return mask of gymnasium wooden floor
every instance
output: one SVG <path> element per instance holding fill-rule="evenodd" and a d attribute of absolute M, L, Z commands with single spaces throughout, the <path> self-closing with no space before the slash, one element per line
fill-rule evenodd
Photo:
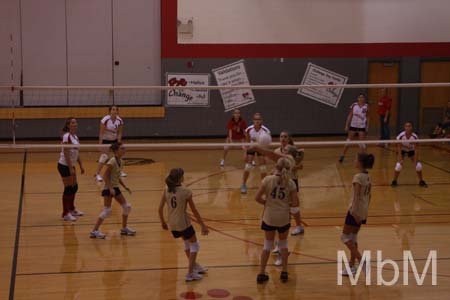
<path fill-rule="evenodd" d="M 446 299 L 450 294 L 450 151 L 428 147 L 423 148 L 424 175 L 430 187 L 419 188 L 412 165 L 407 161 L 396 188 L 389 187 L 396 158 L 393 152 L 374 147 L 368 149 L 376 155 L 376 164 L 371 173 L 374 186 L 367 227 L 363 227 L 358 241 L 362 249 L 383 251 L 383 257 L 401 262 L 403 250 L 412 250 L 420 273 L 430 250 L 437 250 L 437 286 L 431 286 L 431 276 L 427 276 L 424 286 L 415 285 L 414 275 L 409 274 L 410 286 L 403 286 L 400 282 L 393 286 L 377 286 L 373 268 L 371 286 L 366 286 L 363 279 L 354 287 L 345 278 L 342 286 L 337 285 L 337 250 L 342 248 L 340 233 L 349 199 L 355 149 L 350 150 L 346 160 L 341 166 L 337 161 L 341 148 L 306 148 L 304 169 L 301 173 L 301 207 L 306 228 L 304 236 L 290 237 L 289 282 L 284 284 L 279 281 L 279 268 L 273 265 L 274 259 L 270 258 L 268 270 L 271 279 L 266 285 L 256 285 L 256 279 L 263 236 L 259 226 L 262 207 L 254 201 L 254 194 L 260 178 L 256 170 L 251 175 L 248 195 L 241 196 L 239 189 L 242 172 L 241 151 L 231 151 L 225 169 L 217 167 L 222 151 L 128 151 L 127 183 L 134 192 L 126 196 L 133 206 L 129 225 L 139 232 L 135 237 L 123 237 L 118 233 L 121 213 L 117 205 L 113 205 L 113 214 L 102 229 L 108 235 L 106 240 L 89 239 L 89 233 L 102 207 L 102 200 L 99 194 L 101 186 L 92 179 L 98 152 L 81 152 L 88 173 L 80 178 L 76 204 L 86 215 L 71 225 L 59 220 L 62 185 L 56 169 L 57 152 L 0 153 L 2 205 L 0 212 L 0 299 L 195 299 L 254 299 Z M 194 200 L 211 231 L 210 236 L 200 236 L 199 263 L 209 267 L 209 271 L 202 281 L 190 283 L 184 281 L 187 263 L 180 240 L 174 240 L 170 233 L 161 229 L 158 218 L 157 209 L 165 177 L 169 169 L 178 165 L 186 169 L 185 182 L 194 192 Z M 386 269 L 383 273 L 386 280 L 392 278 L 392 271 Z M 16 242 L 16 232 L 20 237 Z"/>

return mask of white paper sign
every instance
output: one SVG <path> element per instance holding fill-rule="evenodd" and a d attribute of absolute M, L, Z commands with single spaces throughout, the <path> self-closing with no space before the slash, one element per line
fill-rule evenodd
<path fill-rule="evenodd" d="M 338 84 L 346 84 L 348 77 L 334 72 L 316 65 L 309 63 L 308 65 L 301 84 L 310 85 L 330 85 L 330 88 L 302 88 L 298 90 L 298 94 L 299 94 L 322 103 L 336 108 L 338 105 L 344 89 L 340 88 L 333 87 L 333 85 Z"/>
<path fill-rule="evenodd" d="M 209 107 L 209 90 L 201 90 L 179 89 L 174 88 L 166 92 L 166 106 L 185 107 Z M 166 75 L 167 85 L 176 87 L 177 86 L 208 86 L 210 81 L 210 74 L 194 74 L 172 73 L 167 73 Z"/>
<path fill-rule="evenodd" d="M 214 69 L 212 71 L 216 79 L 218 85 L 225 86 L 250 85 L 243 60 L 242 60 L 226 65 L 222 67 Z M 219 90 L 224 104 L 225 110 L 227 112 L 240 107 L 251 104 L 255 102 L 255 98 L 251 89 L 230 90 L 227 89 L 223 90 Z"/>

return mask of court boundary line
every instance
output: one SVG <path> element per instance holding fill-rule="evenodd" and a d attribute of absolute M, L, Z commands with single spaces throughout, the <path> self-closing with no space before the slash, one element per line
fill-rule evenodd
<path fill-rule="evenodd" d="M 56 275 L 79 274 L 102 273 L 125 272 L 137 272 L 156 271 L 179 270 L 184 270 L 188 267 L 160 267 L 158 268 L 145 268 L 123 269 L 99 270 L 72 271 L 56 272 L 40 272 L 20 273 L 16 275 L 23 277 L 27 276 L 41 276 Z M 234 268 L 255 267 L 259 267 L 259 264 L 239 264 L 237 265 L 222 265 L 208 266 L 209 269 L 219 269 Z M 288 263 L 289 266 L 316 265 L 327 265 L 336 263 L 338 261 L 334 261 L 328 261 L 310 262 L 306 262 Z M 450 257 L 444 257 L 442 258 L 437 258 L 437 261 L 450 261 Z M 414 258 L 414 261 L 427 261 L 429 258 Z M 450 275 L 446 274 L 438 274 L 438 276 L 446 277 L 450 277 Z M 393 259 L 393 261 L 398 262 L 403 262 L 403 259 Z M 267 264 L 269 266 L 278 267 L 273 264 Z M 375 263 L 375 260 L 371 260 L 371 262 Z"/>
<path fill-rule="evenodd" d="M 19 248 L 20 236 L 21 223 L 24 193 L 25 180 L 26 172 L 27 154 L 27 150 L 25 150 L 23 156 L 22 168 L 21 183 L 19 198 L 18 212 L 17 216 L 16 227 L 16 231 L 13 256 L 12 262 L 10 282 L 9 296 L 9 300 L 13 300 L 15 291 L 15 282 L 17 274 L 17 265 Z"/>

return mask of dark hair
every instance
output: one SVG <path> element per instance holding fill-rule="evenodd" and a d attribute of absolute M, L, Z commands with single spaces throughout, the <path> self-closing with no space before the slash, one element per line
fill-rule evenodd
<path fill-rule="evenodd" d="M 69 132 L 70 128 L 69 129 L 70 123 L 73 119 L 75 119 L 74 117 L 70 117 L 66 119 L 65 122 L 63 129 L 62 127 L 62 132 L 65 133 Z"/>
<path fill-rule="evenodd" d="M 362 97 L 366 98 L 366 95 L 365 94 L 361 92 L 362 93 L 359 93 L 358 97 L 362 96 Z"/>
<path fill-rule="evenodd" d="M 171 193 L 175 193 L 176 191 L 176 187 L 181 185 L 181 180 L 184 174 L 184 170 L 181 168 L 174 168 L 173 170 L 172 168 L 168 176 L 166 177 L 165 182 L 168 188 L 168 191 Z"/>
<path fill-rule="evenodd" d="M 365 169 L 371 169 L 373 166 L 375 159 L 373 154 L 361 153 L 359 154 L 358 155 L 358 160 L 361 164 L 361 166 Z"/>
<path fill-rule="evenodd" d="M 109 106 L 109 107 L 108 111 L 111 112 L 112 108 L 115 107 L 118 109 L 118 106 L 116 105 L 113 105 Z"/>
<path fill-rule="evenodd" d="M 111 144 L 110 149 L 111 151 L 116 152 L 118 149 L 119 151 L 120 146 L 124 145 L 120 142 L 115 142 Z"/>

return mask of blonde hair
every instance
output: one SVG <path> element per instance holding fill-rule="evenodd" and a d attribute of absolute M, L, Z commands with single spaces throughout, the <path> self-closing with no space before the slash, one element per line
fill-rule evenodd
<path fill-rule="evenodd" d="M 280 185 L 284 187 L 287 186 L 287 185 L 289 181 L 289 173 L 292 167 L 291 164 L 287 158 L 281 157 L 283 158 L 278 159 L 278 160 L 275 167 L 278 172 L 280 176 Z"/>

